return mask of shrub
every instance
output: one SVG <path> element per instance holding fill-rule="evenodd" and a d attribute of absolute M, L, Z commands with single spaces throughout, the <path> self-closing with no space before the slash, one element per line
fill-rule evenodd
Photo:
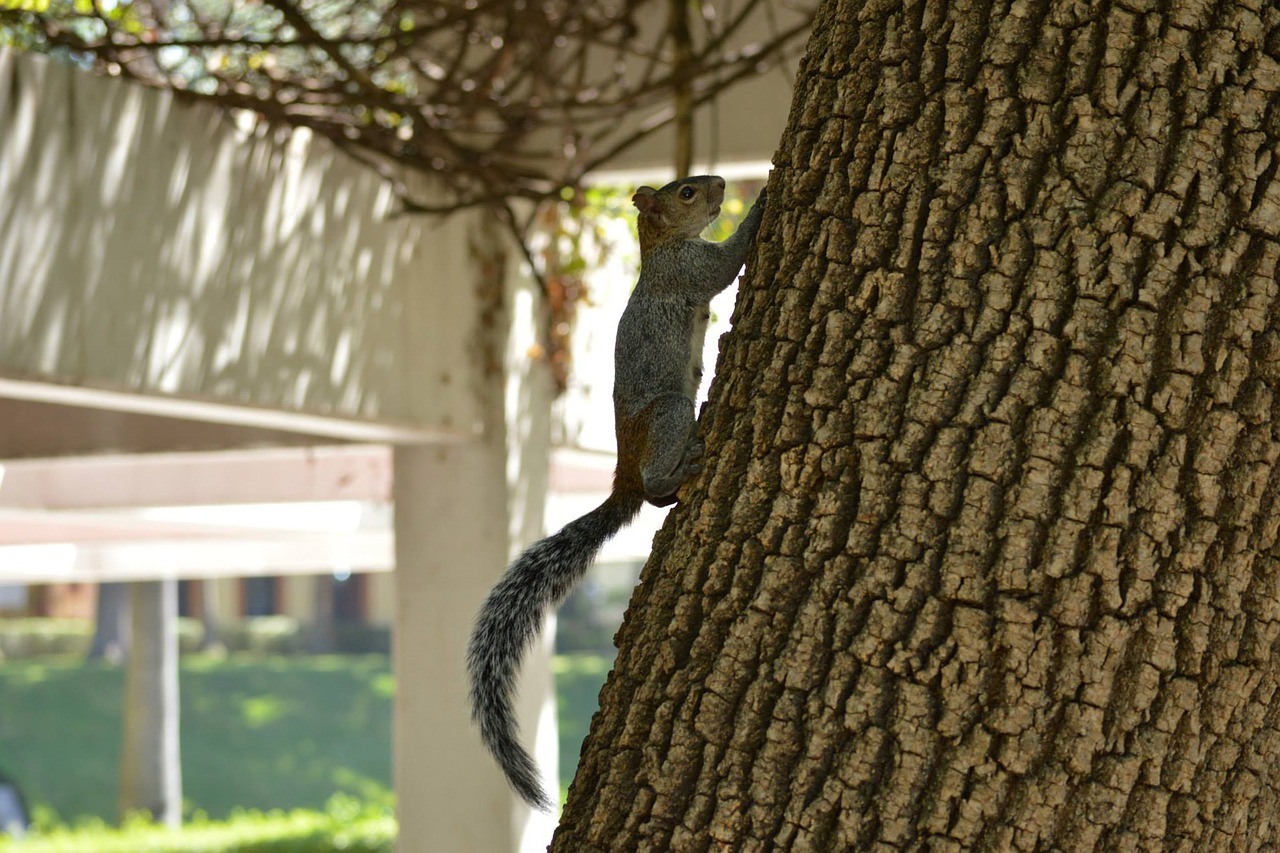
<path fill-rule="evenodd" d="M 389 626 L 363 623 L 340 623 L 335 626 L 335 652 L 342 654 L 391 654 L 391 630 Z"/>
<path fill-rule="evenodd" d="M 180 654 L 191 654 L 199 652 L 205 633 L 203 625 L 198 619 L 186 617 L 180 617 L 177 621 Z"/>
<path fill-rule="evenodd" d="M 84 657 L 88 652 L 93 639 L 94 625 L 92 620 L 67 618 L 23 617 L 0 619 L 0 659 L 26 659 L 45 656 L 67 656 Z M 204 634 L 203 625 L 197 620 L 182 617 L 178 621 L 179 646 L 182 654 L 197 652 Z"/>
<path fill-rule="evenodd" d="M 304 646 L 302 629 L 297 619 L 289 616 L 268 616 L 248 617 L 220 626 L 220 639 L 230 651 L 242 651 L 257 654 L 293 654 L 302 651 Z"/>
<path fill-rule="evenodd" d="M 392 853 L 396 832 L 396 820 L 385 810 L 336 795 L 324 812 L 298 810 L 287 812 L 240 812 L 225 821 L 210 821 L 199 815 L 180 830 L 169 830 L 140 819 L 128 820 L 122 828 L 111 828 L 100 822 L 46 830 L 17 841 L 0 837 L 0 853 Z"/>
<path fill-rule="evenodd" d="M 37 617 L 0 618 L 0 661 L 52 656 L 85 657 L 93 640 L 94 624 L 92 620 Z M 219 626 L 217 640 L 227 651 L 266 655 L 291 655 L 307 651 L 311 628 L 289 615 L 247 617 L 226 622 Z M 391 642 L 389 626 L 357 623 L 338 623 L 334 629 L 334 651 L 346 654 L 389 654 Z M 178 620 L 179 649 L 182 654 L 199 653 L 205 634 L 201 620 L 183 617 Z"/>
<path fill-rule="evenodd" d="M 87 653 L 91 643 L 94 625 L 91 621 L 79 619 L 25 618 L 0 619 L 0 659 L 15 659 L 49 655 L 73 655 L 82 656 Z"/>

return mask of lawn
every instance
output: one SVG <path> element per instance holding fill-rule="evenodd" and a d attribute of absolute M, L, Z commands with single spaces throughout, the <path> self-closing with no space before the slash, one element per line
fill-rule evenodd
<path fill-rule="evenodd" d="M 190 655 L 183 658 L 181 674 L 181 727 L 184 798 L 189 809 L 222 818 L 237 808 L 321 808 L 334 792 L 346 792 L 375 802 L 390 798 L 392 678 L 387 657 L 234 657 L 224 660 Z M 0 769 L 19 781 L 31 802 L 50 806 L 65 821 L 88 815 L 114 820 L 124 671 L 117 666 L 43 659 L 0 663 Z M 556 667 L 561 726 L 561 772 L 567 786 L 609 662 L 588 654 L 557 658 Z"/>
<path fill-rule="evenodd" d="M 560 800 L 564 801 L 580 755 L 582 742 L 588 733 L 592 717 L 598 708 L 598 695 L 612 665 L 613 658 L 602 655 L 580 653 L 556 655 L 553 661 L 553 672 L 555 677 L 559 742 Z"/>
<path fill-rule="evenodd" d="M 191 807 L 221 818 L 238 806 L 266 808 L 320 807 L 337 790 L 375 799 L 390 791 L 390 725 L 393 685 L 386 657 L 183 658 L 181 674 L 181 737 L 184 797 Z M 88 814 L 114 819 L 124 670 L 110 665 L 73 662 L 15 661 L 0 665 L 0 767 L 20 782 L 31 801 L 51 806 L 65 820 Z"/>

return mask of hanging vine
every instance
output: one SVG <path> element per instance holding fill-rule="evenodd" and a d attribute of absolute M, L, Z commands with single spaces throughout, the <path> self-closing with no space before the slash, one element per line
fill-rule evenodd
<path fill-rule="evenodd" d="M 541 244 L 539 255 L 544 283 L 547 320 L 542 353 L 550 367 L 557 395 L 567 389 L 572 367 L 571 340 L 581 305 L 589 303 L 591 294 L 587 279 L 588 271 L 603 264 L 615 248 L 605 223 L 625 215 L 624 200 L 629 195 L 615 188 L 589 187 L 563 190 L 560 200 L 542 205 L 538 228 Z"/>
<path fill-rule="evenodd" d="M 569 334 L 587 289 L 583 276 L 587 245 L 597 252 L 606 242 L 592 224 L 607 204 L 601 190 L 585 189 L 583 179 L 652 133 L 674 124 L 676 173 L 692 168 L 694 111 L 743 79 L 770 71 L 795 56 L 809 32 L 815 0 L 540 0 L 259 0 L 0 0 L 0 43 L 62 56 L 84 66 L 231 109 L 250 111 L 264 121 L 311 129 L 377 171 L 394 187 L 403 213 L 445 213 L 478 206 L 492 210 L 514 235 L 545 296 L 547 323 L 540 349 L 562 391 L 570 370 Z M 431 193 L 415 192 L 414 174 L 430 176 Z M 546 231 L 541 250 L 534 249 L 533 225 Z"/>
<path fill-rule="evenodd" d="M 552 199 L 647 136 L 676 121 L 684 138 L 690 133 L 692 111 L 739 81 L 771 70 L 797 54 L 810 28 L 813 0 L 612 0 L 260 0 L 0 0 L 0 42 L 67 56 L 80 64 L 230 108 L 251 111 L 270 121 L 311 128 L 374 167 L 392 181 L 407 211 L 446 212 L 470 207 Z M 427 174 L 443 192 L 426 197 L 411 191 L 404 169 Z M 690 146 L 681 141 L 677 163 L 687 170 Z"/>

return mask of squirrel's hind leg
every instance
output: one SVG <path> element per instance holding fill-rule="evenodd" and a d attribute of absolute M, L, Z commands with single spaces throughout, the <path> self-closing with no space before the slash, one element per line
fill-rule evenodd
<path fill-rule="evenodd" d="M 698 460 L 703 452 L 703 444 L 696 436 L 696 422 L 693 402 L 686 396 L 676 393 L 667 393 L 656 398 L 648 408 L 648 429 L 647 454 L 641 465 L 641 476 L 648 501 L 657 506 L 666 506 L 674 503 L 677 490 L 690 477 L 701 469 Z"/>

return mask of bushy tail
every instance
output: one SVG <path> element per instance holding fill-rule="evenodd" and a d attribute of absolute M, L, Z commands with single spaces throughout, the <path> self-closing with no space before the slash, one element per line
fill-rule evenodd
<path fill-rule="evenodd" d="M 554 534 L 531 545 L 507 570 L 485 600 L 476 620 L 467 653 L 472 718 L 479 726 L 483 742 L 497 760 L 512 787 L 529 805 L 549 812 L 553 804 L 540 785 L 536 764 L 519 743 L 513 708 L 515 684 L 524 653 L 536 638 L 547 610 L 559 604 L 582 577 L 603 544 L 634 518 L 642 506 L 643 498 L 625 496 L 616 491 L 601 505 Z"/>

